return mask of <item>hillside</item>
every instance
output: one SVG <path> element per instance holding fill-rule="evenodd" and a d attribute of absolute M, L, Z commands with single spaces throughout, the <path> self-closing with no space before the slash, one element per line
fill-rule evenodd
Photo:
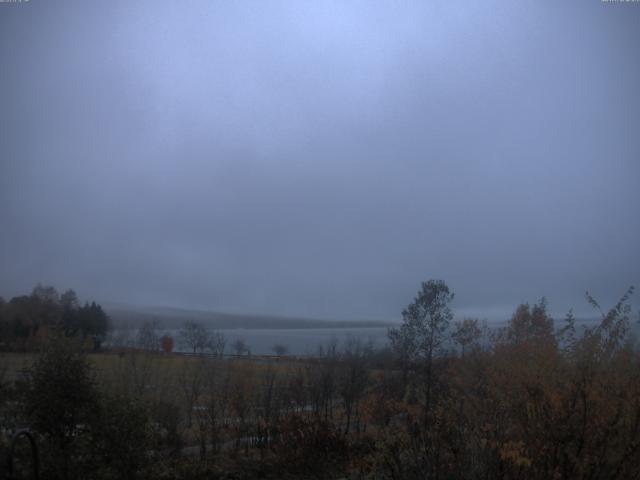
<path fill-rule="evenodd" d="M 113 328 L 137 328 L 144 320 L 157 320 L 163 328 L 178 328 L 186 321 L 196 321 L 214 329 L 231 329 L 235 328 L 254 329 L 297 329 L 320 328 L 349 328 L 386 327 L 395 326 L 392 322 L 344 320 L 328 320 L 298 317 L 292 317 L 250 314 L 235 314 L 165 307 L 146 307 L 114 305 L 106 308 L 107 312 L 111 319 Z"/>

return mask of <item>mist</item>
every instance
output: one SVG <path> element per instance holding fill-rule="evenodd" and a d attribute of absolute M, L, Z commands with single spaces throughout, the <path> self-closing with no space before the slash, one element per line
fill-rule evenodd
<path fill-rule="evenodd" d="M 38 282 L 76 290 L 81 297 L 107 302 L 336 319 L 396 319 L 426 278 L 444 278 L 456 294 L 453 306 L 458 314 L 498 317 L 509 314 L 518 303 L 548 297 L 551 312 L 590 311 L 583 295 L 587 289 L 607 307 L 632 285 L 639 285 L 640 180 L 640 56 L 640 9 L 606 2 L 313 2 L 51 2 L 33 1 L 0 5 L 0 294 L 6 298 L 28 291 Z"/>

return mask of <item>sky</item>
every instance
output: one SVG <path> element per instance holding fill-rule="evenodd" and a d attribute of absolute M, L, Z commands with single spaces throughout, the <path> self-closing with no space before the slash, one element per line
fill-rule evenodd
<path fill-rule="evenodd" d="M 338 319 L 397 319 L 425 279 L 444 279 L 457 296 L 452 306 L 457 315 L 499 316 L 546 295 L 552 312 L 590 312 L 583 296 L 587 289 L 607 308 L 631 285 L 640 285 L 640 4 L 594 0 L 530 1 L 212 1 L 109 1 L 35 0 L 0 4 L 0 294 L 5 298 L 28 292 L 37 282 L 76 290 L 81 298 L 109 302 Z"/>

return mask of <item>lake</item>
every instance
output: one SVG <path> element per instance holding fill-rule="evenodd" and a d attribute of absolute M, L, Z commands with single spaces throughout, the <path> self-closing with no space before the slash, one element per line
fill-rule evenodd
<path fill-rule="evenodd" d="M 227 342 L 226 353 L 232 353 L 232 344 L 239 339 L 243 340 L 248 346 L 253 354 L 273 354 L 273 346 L 277 344 L 286 346 L 291 354 L 295 355 L 316 354 L 319 345 L 326 345 L 335 339 L 338 343 L 339 349 L 350 338 L 357 338 L 364 342 L 372 341 L 374 347 L 384 347 L 387 342 L 387 328 L 368 327 L 368 328 L 328 329 L 231 329 L 218 330 L 225 336 Z"/>
<path fill-rule="evenodd" d="M 338 348 L 342 347 L 349 338 L 355 338 L 365 342 L 371 341 L 376 349 L 387 345 L 387 328 L 381 327 L 364 327 L 362 328 L 316 328 L 294 329 L 222 329 L 216 330 L 225 336 L 226 342 L 225 353 L 233 353 L 231 345 L 238 340 L 243 340 L 251 351 L 252 354 L 260 355 L 273 354 L 273 346 L 277 344 L 286 346 L 290 355 L 316 355 L 319 345 L 327 345 L 335 339 L 338 343 Z M 179 343 L 179 329 L 165 329 L 157 331 L 159 335 L 167 334 L 173 337 L 175 341 L 174 351 L 188 351 Z M 122 331 L 113 334 L 114 344 L 121 344 L 126 342 L 115 340 L 122 337 Z M 135 338 L 136 331 L 132 329 L 129 338 Z"/>

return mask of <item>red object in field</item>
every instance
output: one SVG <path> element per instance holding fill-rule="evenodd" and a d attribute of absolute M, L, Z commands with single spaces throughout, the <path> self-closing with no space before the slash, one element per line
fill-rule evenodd
<path fill-rule="evenodd" d="M 174 342 L 172 337 L 167 335 L 165 335 L 160 339 L 160 343 L 162 351 L 166 353 L 171 353 L 173 349 L 174 345 Z"/>

